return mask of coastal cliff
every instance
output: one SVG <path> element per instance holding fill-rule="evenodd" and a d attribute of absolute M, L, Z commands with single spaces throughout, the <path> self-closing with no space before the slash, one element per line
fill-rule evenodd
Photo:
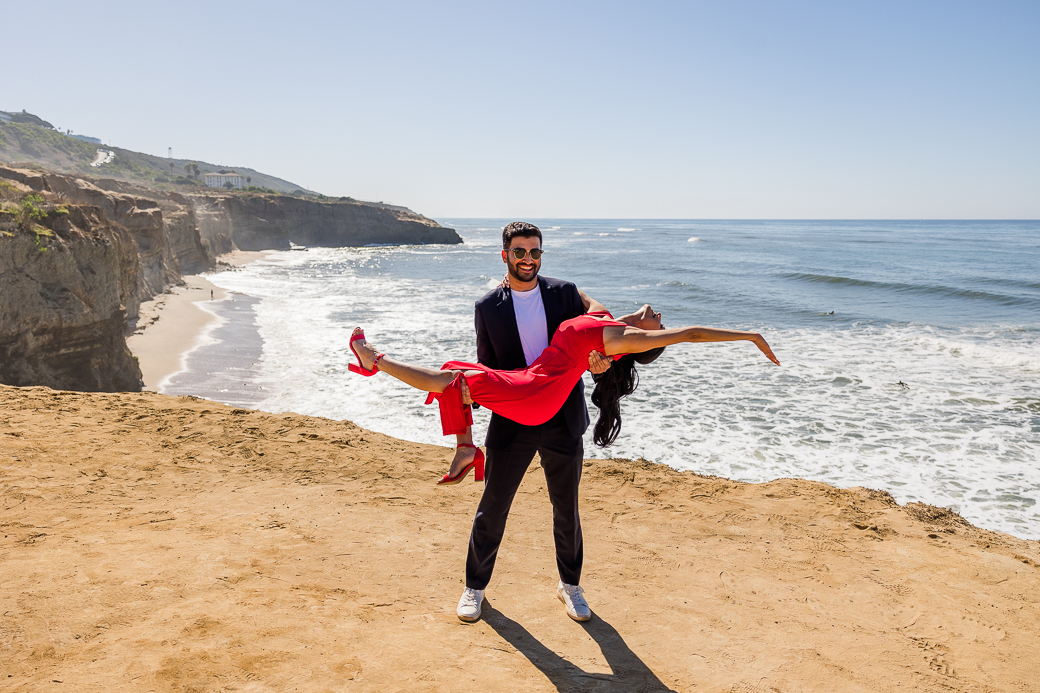
<path fill-rule="evenodd" d="M 192 195 L 197 209 L 206 209 L 205 220 L 200 220 L 204 236 L 214 243 L 225 243 L 228 236 L 240 250 L 290 249 L 291 244 L 306 246 L 343 247 L 372 245 L 435 244 L 457 244 L 463 241 L 453 229 L 442 227 L 434 221 L 404 208 L 353 201 L 324 202 L 281 195 L 232 195 L 220 197 Z"/>
<path fill-rule="evenodd" d="M 203 245 L 195 223 L 192 205 L 187 199 L 175 194 L 155 192 L 120 182 L 100 180 L 93 182 L 67 176 L 0 167 L 0 178 L 18 182 L 33 192 L 48 194 L 53 201 L 91 205 L 99 209 L 107 221 L 127 231 L 137 245 L 140 267 L 140 283 L 127 308 L 129 319 L 136 319 L 139 303 L 161 293 L 169 286 L 178 282 L 181 274 L 201 271 L 213 267 L 214 261 Z"/>
<path fill-rule="evenodd" d="M 292 245 L 339 247 L 378 244 L 411 244 L 462 243 L 457 233 L 405 208 L 350 200 L 326 201 L 272 194 L 246 195 L 215 190 L 212 194 L 186 196 L 113 179 L 87 179 L 40 170 L 0 167 L 0 360 L 0 383 L 15 385 L 44 385 L 59 389 L 91 391 L 141 390 L 141 372 L 126 346 L 125 335 L 138 318 L 141 303 L 184 281 L 180 277 L 213 269 L 219 255 L 235 250 L 289 249 Z M 18 218 L 28 212 L 39 213 L 40 218 Z"/>
<path fill-rule="evenodd" d="M 142 384 L 140 368 L 125 343 L 128 306 L 138 307 L 141 282 L 141 265 L 134 239 L 128 231 L 111 223 L 100 208 L 88 205 L 66 205 L 38 220 L 34 234 L 10 230 L 11 222 L 1 222 L 0 233 L 0 383 L 15 385 L 43 385 L 57 389 L 89 391 L 140 391 Z"/>

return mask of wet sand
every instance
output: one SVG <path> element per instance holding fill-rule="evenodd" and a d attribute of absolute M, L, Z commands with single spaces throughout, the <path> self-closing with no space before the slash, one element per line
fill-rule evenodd
<path fill-rule="evenodd" d="M 141 305 L 140 314 L 133 333 L 126 341 L 131 352 L 138 357 L 146 390 L 165 391 L 168 381 L 176 374 L 186 369 L 188 356 L 206 341 L 207 332 L 214 329 L 221 320 L 217 313 L 220 303 L 233 298 L 227 292 L 208 281 L 207 275 L 185 275 L 184 286 L 172 287 L 168 291 Z M 268 251 L 236 251 L 218 257 L 218 262 L 225 266 L 238 267 L 263 258 Z M 260 339 L 258 335 L 251 342 Z"/>
<path fill-rule="evenodd" d="M 734 691 L 758 693 L 805 691 L 1033 691 L 1040 686 L 1040 544 L 973 527 L 951 512 L 916 503 L 899 507 L 884 493 L 789 479 L 753 485 L 679 472 L 643 461 L 586 460 L 581 484 L 586 565 L 582 581 L 595 615 L 587 625 L 568 620 L 553 591 L 557 580 L 544 478 L 533 465 L 516 498 L 482 621 L 467 626 L 453 612 L 461 590 L 468 533 L 481 484 L 435 487 L 449 460 L 449 450 L 392 439 L 340 421 L 237 409 L 198 399 L 150 394 L 87 394 L 0 387 L 0 689 L 14 691 Z"/>

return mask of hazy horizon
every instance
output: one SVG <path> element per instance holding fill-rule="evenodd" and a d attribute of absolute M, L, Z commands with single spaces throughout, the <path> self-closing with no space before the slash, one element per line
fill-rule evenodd
<path fill-rule="evenodd" d="M 88 5 L 58 1 L 54 13 L 79 30 L 42 48 L 35 31 L 7 31 L 4 44 L 10 55 L 32 56 L 32 78 L 8 79 L 0 91 L 0 109 L 33 112 L 63 130 L 100 138 L 113 146 L 158 155 L 252 168 L 327 194 L 403 205 L 434 218 L 872 220 L 903 219 L 1040 219 L 1040 5 L 1026 2 L 987 4 L 925 2 L 854 5 L 812 2 L 665 3 L 635 6 L 624 3 L 530 3 L 517 7 L 475 3 L 296 3 L 291 10 L 272 2 L 134 4 L 104 1 Z M 4 9 L 8 27 L 36 27 L 38 9 L 24 3 Z"/>

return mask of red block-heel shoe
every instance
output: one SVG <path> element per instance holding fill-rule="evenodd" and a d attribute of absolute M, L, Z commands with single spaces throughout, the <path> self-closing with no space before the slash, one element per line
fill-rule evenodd
<path fill-rule="evenodd" d="M 474 459 L 467 465 L 455 476 L 451 477 L 446 474 L 437 483 L 437 485 L 450 485 L 457 484 L 465 478 L 471 469 L 475 469 L 475 481 L 479 482 L 484 480 L 484 475 L 485 457 L 483 451 L 471 444 L 458 444 L 457 448 L 474 448 L 476 452 Z"/>
<path fill-rule="evenodd" d="M 361 358 L 357 351 L 353 346 L 354 342 L 365 339 L 363 330 L 357 334 L 351 336 L 348 345 L 353 353 L 358 362 L 357 364 L 348 364 L 349 371 L 368 377 L 375 375 L 378 371 L 378 362 L 386 355 L 382 352 L 376 356 L 371 369 L 364 369 Z"/>

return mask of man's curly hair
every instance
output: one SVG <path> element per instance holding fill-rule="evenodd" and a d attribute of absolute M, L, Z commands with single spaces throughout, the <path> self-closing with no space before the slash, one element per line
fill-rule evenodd
<path fill-rule="evenodd" d="M 509 249 L 513 237 L 538 237 L 540 244 L 542 240 L 542 235 L 540 229 L 531 223 L 515 221 L 505 226 L 502 233 L 503 249 Z"/>

